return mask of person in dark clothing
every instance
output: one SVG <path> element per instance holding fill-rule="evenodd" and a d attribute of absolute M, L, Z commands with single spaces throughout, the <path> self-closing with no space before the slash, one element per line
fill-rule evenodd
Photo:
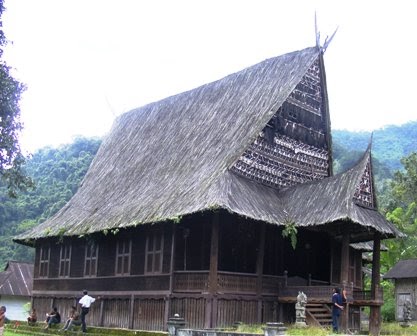
<path fill-rule="evenodd" d="M 48 314 L 45 315 L 47 316 L 46 320 L 47 326 L 43 329 L 47 329 L 54 324 L 59 324 L 61 321 L 61 317 L 56 307 L 54 307 L 52 311 Z"/>
<path fill-rule="evenodd" d="M 28 325 L 32 325 L 32 326 L 36 324 L 37 320 L 37 315 L 36 310 L 37 309 L 33 308 L 30 314 L 27 318 Z"/>
<path fill-rule="evenodd" d="M 339 322 L 340 314 L 344 307 L 343 306 L 342 296 L 339 288 L 335 288 L 333 289 L 332 302 L 332 324 L 333 332 L 338 333 L 339 331 Z"/>

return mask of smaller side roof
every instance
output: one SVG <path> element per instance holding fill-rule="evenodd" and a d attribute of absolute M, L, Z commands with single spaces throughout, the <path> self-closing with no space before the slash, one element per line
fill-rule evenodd
<path fill-rule="evenodd" d="M 385 279 L 396 279 L 413 278 L 417 278 L 417 259 L 409 259 L 407 260 L 401 260 L 390 269 L 383 277 Z"/>
<path fill-rule="evenodd" d="M 6 266 L 4 271 L 0 273 L 0 295 L 27 296 L 32 296 L 33 280 L 33 275 L 34 265 L 30 263 L 19 262 L 13 261 L 9 261 Z"/>
<path fill-rule="evenodd" d="M 301 227 L 312 227 L 334 223 L 338 221 L 342 221 L 349 220 L 353 223 L 357 224 L 360 229 L 352 243 L 372 239 L 373 231 L 380 232 L 383 238 L 405 237 L 405 235 L 401 232 L 381 214 L 375 209 L 365 207 L 354 201 L 354 194 L 362 176 L 364 175 L 367 164 L 371 161 L 371 151 L 369 146 L 362 159 L 355 166 L 343 173 L 319 180 L 291 187 L 285 190 L 280 194 L 283 204 L 285 204 L 289 218 Z"/>

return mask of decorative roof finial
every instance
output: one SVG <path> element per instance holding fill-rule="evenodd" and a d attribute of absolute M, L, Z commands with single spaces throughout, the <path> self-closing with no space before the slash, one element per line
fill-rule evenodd
<path fill-rule="evenodd" d="M 317 18 L 317 13 L 315 10 L 315 29 L 316 43 L 316 47 L 319 48 L 322 53 L 324 53 L 326 50 L 331 41 L 335 35 L 338 29 L 338 26 L 336 29 L 329 39 L 329 36 L 327 36 L 322 47 L 320 44 L 320 33 L 318 29 Z"/>
<path fill-rule="evenodd" d="M 320 45 L 320 32 L 318 31 L 317 18 L 317 13 L 315 10 L 315 31 L 316 43 L 316 47 L 320 49 L 321 48 Z"/>
<path fill-rule="evenodd" d="M 327 35 L 326 38 L 324 42 L 323 47 L 321 49 L 323 53 L 325 52 L 328 46 L 335 35 L 338 29 L 338 26 L 329 39 Z"/>

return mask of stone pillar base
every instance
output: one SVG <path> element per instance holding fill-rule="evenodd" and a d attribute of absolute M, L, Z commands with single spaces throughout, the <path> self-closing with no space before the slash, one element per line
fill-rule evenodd
<path fill-rule="evenodd" d="M 401 327 L 406 328 L 411 327 L 413 324 L 410 322 L 401 322 L 400 325 Z"/>
<path fill-rule="evenodd" d="M 286 327 L 284 327 L 283 323 L 279 322 L 268 322 L 267 324 L 266 322 L 266 327 L 262 328 L 264 329 L 264 336 L 272 336 L 285 335 Z"/>
<path fill-rule="evenodd" d="M 300 328 L 306 328 L 307 326 L 308 325 L 304 322 L 295 322 L 295 327 Z"/>

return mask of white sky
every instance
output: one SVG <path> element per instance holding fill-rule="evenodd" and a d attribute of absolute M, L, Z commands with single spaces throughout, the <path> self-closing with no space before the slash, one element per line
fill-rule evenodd
<path fill-rule="evenodd" d="M 41 147 L 71 142 L 76 135 L 101 136 L 109 131 L 115 116 L 134 108 L 218 79 L 268 58 L 315 45 L 314 14 L 316 10 L 323 43 L 325 35 L 331 35 L 338 26 L 337 34 L 325 54 L 325 60 L 332 129 L 367 130 L 377 129 L 390 124 L 400 124 L 417 119 L 415 104 L 417 70 L 415 63 L 417 57 L 416 42 L 417 24 L 415 2 L 411 0 L 329 0 L 323 1 L 299 0 L 53 0 L 4 0 L 3 27 L 7 38 L 13 42 L 5 51 L 4 58 L 15 70 L 14 75 L 28 86 L 21 102 L 22 120 L 25 128 L 21 138 L 23 150 L 33 151 Z"/>

